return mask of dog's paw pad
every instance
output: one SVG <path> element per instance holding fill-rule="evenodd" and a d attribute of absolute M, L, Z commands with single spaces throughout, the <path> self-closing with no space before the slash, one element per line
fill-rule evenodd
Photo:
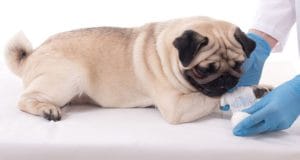
<path fill-rule="evenodd" d="M 54 106 L 49 106 L 47 107 L 43 107 L 42 109 L 42 113 L 43 115 L 42 116 L 46 119 L 50 121 L 53 120 L 53 121 L 57 121 L 61 120 L 61 113 L 60 109 Z"/>
<path fill-rule="evenodd" d="M 255 86 L 253 89 L 253 93 L 254 92 L 256 98 L 261 98 L 267 94 L 268 93 L 272 91 L 273 89 L 273 87 L 264 85 L 257 85 L 259 86 Z"/>

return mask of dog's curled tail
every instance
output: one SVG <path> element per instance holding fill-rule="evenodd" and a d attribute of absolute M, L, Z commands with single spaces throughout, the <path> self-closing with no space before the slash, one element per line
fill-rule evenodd
<path fill-rule="evenodd" d="M 12 72 L 19 76 L 22 76 L 23 68 L 25 62 L 28 57 L 29 56 L 30 56 L 33 51 L 32 45 L 31 44 L 24 34 L 23 32 L 19 32 L 9 41 L 6 47 L 5 54 L 6 61 L 8 66 Z"/>

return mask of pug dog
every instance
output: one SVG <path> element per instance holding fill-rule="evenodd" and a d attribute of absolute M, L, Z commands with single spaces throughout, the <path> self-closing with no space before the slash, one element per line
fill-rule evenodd
<path fill-rule="evenodd" d="M 42 116 L 49 120 L 57 121 L 61 119 L 62 112 L 61 107 L 71 102 L 96 104 L 103 107 L 118 107 L 122 108 L 156 106 L 166 121 L 172 124 L 176 124 L 194 121 L 218 109 L 221 96 L 237 84 L 242 73 L 241 65 L 255 48 L 255 42 L 250 39 L 235 25 L 225 21 L 204 17 L 192 17 L 160 22 L 150 23 L 140 27 L 132 28 L 123 28 L 105 27 L 81 29 L 57 34 L 51 37 L 36 49 L 32 49 L 31 44 L 21 32 L 9 42 L 6 51 L 6 58 L 9 68 L 23 80 L 24 90 L 18 103 L 20 110 L 35 115 Z"/>

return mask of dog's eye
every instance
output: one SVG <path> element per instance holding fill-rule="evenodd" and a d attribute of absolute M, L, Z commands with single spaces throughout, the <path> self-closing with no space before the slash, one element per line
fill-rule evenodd
<path fill-rule="evenodd" d="M 235 64 L 233 68 L 234 69 L 239 69 L 242 65 L 244 63 L 240 62 L 235 62 Z"/>
<path fill-rule="evenodd" d="M 197 73 L 202 75 L 207 76 L 208 75 L 216 72 L 216 70 L 215 66 L 211 63 L 207 66 L 209 67 L 205 67 L 197 66 L 196 69 Z"/>

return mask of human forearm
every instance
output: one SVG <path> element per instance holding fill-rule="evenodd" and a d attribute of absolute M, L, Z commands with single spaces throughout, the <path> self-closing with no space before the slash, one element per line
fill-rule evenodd
<path fill-rule="evenodd" d="M 271 48 L 275 48 L 274 47 L 277 43 L 278 41 L 274 38 L 268 34 L 264 32 L 254 29 L 250 29 L 249 32 L 252 33 L 256 34 L 260 36 L 265 40 L 267 41 Z"/>

